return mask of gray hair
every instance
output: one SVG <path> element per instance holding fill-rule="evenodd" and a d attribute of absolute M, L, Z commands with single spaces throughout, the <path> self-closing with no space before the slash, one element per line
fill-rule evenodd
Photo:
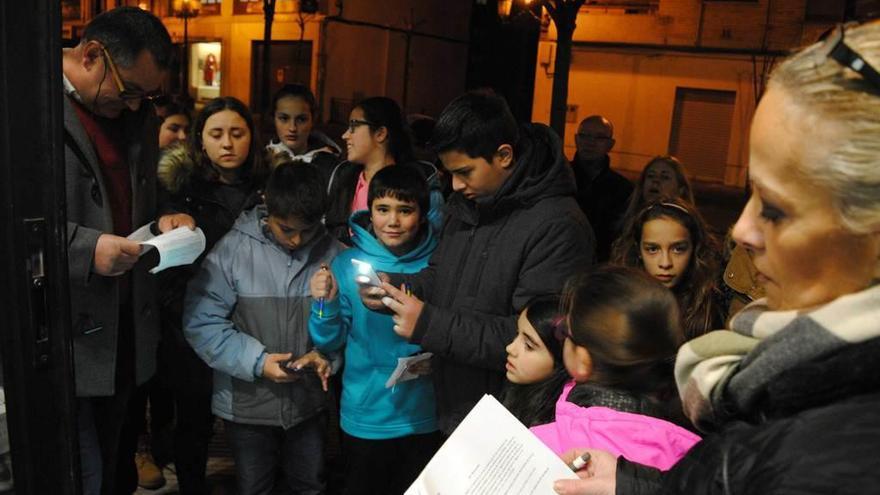
<path fill-rule="evenodd" d="M 826 122 L 839 131 L 840 138 L 833 140 L 824 160 L 803 160 L 800 169 L 807 179 L 831 192 L 834 204 L 844 225 L 855 233 L 871 233 L 880 228 L 880 89 L 857 73 L 827 56 L 828 48 L 825 43 L 817 43 L 788 58 L 775 69 L 767 87 L 782 89 L 794 104 L 817 122 Z M 880 67 L 880 22 L 846 29 L 844 39 L 848 46 L 874 67 Z"/>

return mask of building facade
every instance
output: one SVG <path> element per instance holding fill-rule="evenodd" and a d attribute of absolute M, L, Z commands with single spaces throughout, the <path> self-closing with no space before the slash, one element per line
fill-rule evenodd
<path fill-rule="evenodd" d="M 569 86 L 567 123 L 564 139 L 567 156 L 574 154 L 574 136 L 579 122 L 588 115 L 603 114 L 614 123 L 616 144 L 612 154 L 612 165 L 631 177 L 637 175 L 652 156 L 670 154 L 679 156 L 694 181 L 725 186 L 743 186 L 747 183 L 748 131 L 753 113 L 773 64 L 791 50 L 813 42 L 845 14 L 845 1 L 775 0 L 591 0 L 580 10 L 574 35 Z M 549 122 L 551 91 L 554 74 L 555 33 L 552 23 L 538 45 L 532 120 Z"/>

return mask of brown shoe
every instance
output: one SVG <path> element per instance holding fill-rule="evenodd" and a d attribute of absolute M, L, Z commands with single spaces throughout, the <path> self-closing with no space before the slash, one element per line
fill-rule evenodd
<path fill-rule="evenodd" d="M 144 489 L 155 490 L 165 485 L 166 481 L 161 471 L 155 463 L 151 454 L 146 452 L 138 452 L 135 456 L 135 461 L 138 477 L 138 485 Z"/>

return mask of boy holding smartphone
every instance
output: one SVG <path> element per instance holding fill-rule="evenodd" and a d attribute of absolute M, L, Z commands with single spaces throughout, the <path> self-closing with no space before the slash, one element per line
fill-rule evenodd
<path fill-rule="evenodd" d="M 279 467 L 283 471 L 288 487 L 298 494 L 323 494 L 323 433 L 329 363 L 313 346 L 306 329 L 311 301 L 308 288 L 309 279 L 343 249 L 341 244 L 327 233 L 321 221 L 327 200 L 320 173 L 308 164 L 287 162 L 275 168 L 265 188 L 265 204 L 243 213 L 232 228 L 209 253 L 189 285 L 184 304 L 183 323 L 186 337 L 194 350 L 214 371 L 212 411 L 225 420 L 225 429 L 235 462 L 238 493 L 245 495 L 272 492 Z"/>
<path fill-rule="evenodd" d="M 439 447 L 440 439 L 436 424 L 434 394 L 431 380 L 420 370 L 416 379 L 399 382 L 389 389 L 385 385 L 400 359 L 422 351 L 420 347 L 409 343 L 394 332 L 392 316 L 372 311 L 361 305 L 357 277 L 371 273 L 368 263 L 374 270 L 413 273 L 425 267 L 437 241 L 433 228 L 426 218 L 429 207 L 429 190 L 424 177 L 412 167 L 391 166 L 380 170 L 371 180 L 368 191 L 368 210 L 356 211 L 350 219 L 353 247 L 342 252 L 333 262 L 329 270 L 320 271 L 313 276 L 310 285 L 313 302 L 309 325 L 312 340 L 321 352 L 335 352 L 345 347 L 345 369 L 343 373 L 340 424 L 343 431 L 343 452 L 346 458 L 344 494 L 403 493 Z"/>

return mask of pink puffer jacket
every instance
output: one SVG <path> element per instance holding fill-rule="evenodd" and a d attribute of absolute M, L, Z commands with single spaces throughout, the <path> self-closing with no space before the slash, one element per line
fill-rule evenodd
<path fill-rule="evenodd" d="M 584 407 L 568 402 L 567 398 L 574 385 L 573 381 L 565 385 L 556 405 L 556 422 L 532 427 L 531 431 L 558 455 L 574 448 L 587 448 L 600 449 L 636 462 L 663 470 L 667 470 L 686 454 L 693 445 L 700 441 L 700 437 L 689 431 L 665 420 L 643 415 L 618 411 L 605 407 Z"/>

